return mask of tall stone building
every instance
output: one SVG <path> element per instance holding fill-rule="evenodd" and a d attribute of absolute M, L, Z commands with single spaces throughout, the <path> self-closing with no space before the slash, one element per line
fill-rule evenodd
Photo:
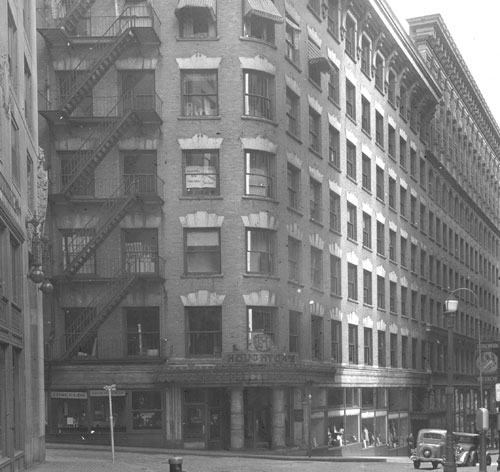
<path fill-rule="evenodd" d="M 116 443 L 193 448 L 313 447 L 326 444 L 329 428 L 348 455 L 366 447 L 402 448 L 409 433 L 427 425 L 442 426 L 445 419 L 445 299 L 450 288 L 466 287 L 478 294 L 479 312 L 469 296 L 461 297 L 456 332 L 457 426 L 470 431 L 475 409 L 481 404 L 475 364 L 479 334 L 497 336 L 498 202 L 495 175 L 497 128 L 441 20 L 435 20 L 435 30 L 444 36 L 438 49 L 425 19 L 411 24 L 417 48 L 384 1 L 257 0 L 51 1 L 40 2 L 40 88 L 41 142 L 49 161 L 49 201 L 50 279 L 56 289 L 45 301 L 48 434 L 51 439 L 65 441 L 109 441 L 110 419 L 106 386 L 111 386 Z M 432 57 L 433 51 L 454 57 L 455 71 Z M 461 132 L 452 120 L 459 101 L 462 119 Z M 486 167 L 462 164 L 470 153 Z M 458 75 L 470 102 L 454 84 Z"/>
<path fill-rule="evenodd" d="M 42 262 L 42 241 L 47 192 L 43 158 L 38 148 L 36 33 L 34 1 L 9 0 L 0 3 L 0 297 L 0 471 L 17 471 L 44 458 L 45 419 L 44 398 L 42 293 L 39 289 L 50 290 L 51 284 L 44 278 Z"/>

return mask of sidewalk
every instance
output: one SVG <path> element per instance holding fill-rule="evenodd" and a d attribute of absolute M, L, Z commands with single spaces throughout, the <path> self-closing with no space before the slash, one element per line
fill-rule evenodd
<path fill-rule="evenodd" d="M 165 450 L 149 448 L 116 447 L 115 452 L 115 462 L 112 462 L 112 452 L 109 446 L 68 445 L 60 444 L 47 444 L 47 461 L 28 469 L 33 472 L 169 472 L 169 457 L 183 457 L 183 472 L 189 472 L 195 470 L 203 470 L 207 472 L 219 472 L 223 470 L 231 470 L 223 466 L 238 460 L 253 459 L 258 460 L 300 462 L 304 461 L 321 463 L 342 462 L 408 462 L 406 457 L 372 457 L 368 456 L 354 457 L 312 456 L 283 454 L 267 451 L 267 453 L 251 451 L 240 451 L 236 452 L 226 451 L 184 450 Z"/>

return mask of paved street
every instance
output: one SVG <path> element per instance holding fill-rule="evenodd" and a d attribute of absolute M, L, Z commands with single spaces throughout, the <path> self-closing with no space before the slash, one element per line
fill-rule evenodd
<path fill-rule="evenodd" d="M 111 451 L 102 449 L 85 450 L 81 449 L 56 449 L 48 448 L 47 453 L 47 461 L 31 469 L 35 472 L 169 472 L 168 458 L 181 454 L 183 461 L 182 472 L 330 472 L 334 471 L 343 472 L 395 472 L 415 470 L 410 460 L 403 457 L 386 458 L 376 458 L 377 462 L 360 462 L 353 459 L 349 461 L 334 462 L 324 457 L 313 460 L 304 460 L 307 458 L 274 458 L 267 456 L 243 457 L 227 453 L 212 453 L 202 454 L 185 451 L 172 453 L 148 452 L 139 451 L 135 452 L 117 450 L 115 454 L 115 463 L 111 459 Z M 477 471 L 478 467 L 460 467 L 459 472 Z M 494 463 L 487 468 L 488 472 L 496 471 L 496 457 Z M 432 470 L 431 466 L 422 465 L 420 470 Z"/>

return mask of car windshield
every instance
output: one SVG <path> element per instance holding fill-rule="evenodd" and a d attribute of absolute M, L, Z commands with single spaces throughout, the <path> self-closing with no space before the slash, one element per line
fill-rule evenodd
<path fill-rule="evenodd" d="M 421 439 L 427 439 L 438 440 L 438 441 L 443 439 L 445 437 L 441 434 L 439 433 L 425 432 L 427 433 L 423 433 Z"/>

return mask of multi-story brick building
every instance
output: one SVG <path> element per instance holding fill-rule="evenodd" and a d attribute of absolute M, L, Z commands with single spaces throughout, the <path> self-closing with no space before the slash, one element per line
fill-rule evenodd
<path fill-rule="evenodd" d="M 51 286 L 44 278 L 41 256 L 42 230 L 47 199 L 46 176 L 43 167 L 43 156 L 38 151 L 37 87 L 35 1 L 7 0 L 0 4 L 0 297 L 0 471 L 18 471 L 44 458 L 45 412 L 43 405 L 44 398 L 42 293 L 38 289 L 50 290 Z"/>
<path fill-rule="evenodd" d="M 486 197 L 491 211 L 480 205 L 453 166 L 468 150 L 464 139 L 448 160 L 436 144 L 446 136 L 452 146 L 458 136 L 444 133 L 449 92 L 441 87 L 444 79 L 428 66 L 427 43 L 419 33 L 419 53 L 384 1 L 250 0 L 220 3 L 215 0 L 135 1 L 42 1 L 40 63 L 47 64 L 40 81 L 43 145 L 50 160 L 49 211 L 53 292 L 46 301 L 48 427 L 51 438 L 107 440 L 110 422 L 105 386 L 113 384 L 114 429 L 118 443 L 207 448 L 277 447 L 326 444 L 328 428 L 342 433 L 342 443 L 353 451 L 362 446 L 402 447 L 409 432 L 426 424 L 444 424 L 444 303 L 448 289 L 466 285 L 479 294 L 480 313 L 463 299 L 457 323 L 457 400 L 462 405 L 460 426 L 469 429 L 471 416 L 479 404 L 474 361 L 477 348 L 477 320 L 483 333 L 497 333 L 496 256 L 498 249 L 496 183 L 493 177 L 488 191 L 477 171 L 469 184 Z M 479 111 L 468 111 L 473 151 L 477 145 L 496 162 L 491 140 L 499 136 L 463 61 L 457 59 L 457 71 Z M 449 54 L 460 57 L 441 21 L 436 23 Z"/>

